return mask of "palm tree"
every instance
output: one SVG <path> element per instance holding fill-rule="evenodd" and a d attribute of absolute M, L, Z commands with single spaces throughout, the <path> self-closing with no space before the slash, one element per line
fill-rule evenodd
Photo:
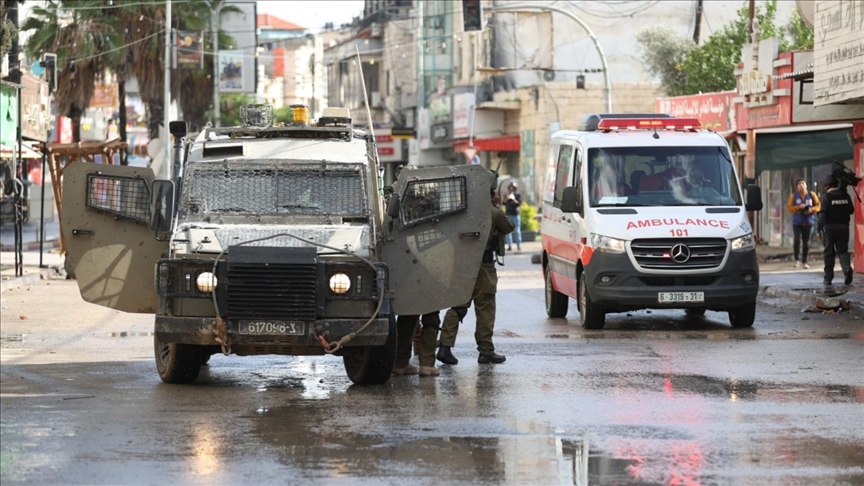
<path fill-rule="evenodd" d="M 44 52 L 53 52 L 57 53 L 58 85 L 54 97 L 58 111 L 71 119 L 73 124 L 73 141 L 80 142 L 80 117 L 88 107 L 93 96 L 95 82 L 104 76 L 106 55 L 119 52 L 111 46 L 121 46 L 119 40 L 103 33 L 110 30 L 110 25 L 81 13 L 89 10 L 75 9 L 64 9 L 64 1 L 48 0 L 46 7 L 34 7 L 31 15 L 24 23 L 20 30 L 33 32 L 24 49 L 26 54 L 33 59 L 39 59 Z M 75 1 L 74 6 L 80 7 L 93 2 Z"/>

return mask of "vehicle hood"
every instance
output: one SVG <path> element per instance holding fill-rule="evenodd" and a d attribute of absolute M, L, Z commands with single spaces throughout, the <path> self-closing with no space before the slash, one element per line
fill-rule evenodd
<path fill-rule="evenodd" d="M 752 230 L 743 207 L 648 207 L 626 208 L 591 208 L 586 211 L 586 217 L 590 228 L 595 228 L 594 233 L 629 241 L 640 238 L 701 237 L 730 239 L 750 233 Z"/>
<path fill-rule="evenodd" d="M 370 226 L 365 224 L 347 225 L 253 225 L 247 224 L 225 225 L 213 225 L 209 224 L 178 228 L 172 241 L 172 252 L 189 254 L 204 253 L 218 253 L 236 245 L 250 246 L 296 248 L 301 247 L 316 247 L 319 253 L 333 253 L 333 248 L 369 257 L 372 244 Z"/>

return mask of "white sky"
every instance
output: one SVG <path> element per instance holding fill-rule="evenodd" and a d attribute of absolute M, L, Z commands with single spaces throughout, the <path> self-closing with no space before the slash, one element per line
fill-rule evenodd
<path fill-rule="evenodd" d="M 333 22 L 337 28 L 344 23 L 350 23 L 354 16 L 362 15 L 364 0 L 257 0 L 257 14 L 270 14 L 299 25 L 308 29 L 312 32 L 318 32 L 326 22 Z"/>

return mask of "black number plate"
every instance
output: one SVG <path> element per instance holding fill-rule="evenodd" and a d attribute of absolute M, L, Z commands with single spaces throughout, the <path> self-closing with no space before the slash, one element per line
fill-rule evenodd
<path fill-rule="evenodd" d="M 305 322 L 257 320 L 241 320 L 239 323 L 239 334 L 254 335 L 301 335 L 305 334 Z"/>

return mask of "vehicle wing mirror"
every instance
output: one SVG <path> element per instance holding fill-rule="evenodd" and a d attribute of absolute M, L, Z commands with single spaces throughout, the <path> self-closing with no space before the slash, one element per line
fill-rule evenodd
<path fill-rule="evenodd" d="M 582 213 L 582 202 L 579 197 L 580 195 L 577 187 L 566 187 L 563 192 L 561 208 L 562 212 L 569 213 Z"/>
<path fill-rule="evenodd" d="M 763 205 L 761 192 L 761 188 L 757 185 L 753 184 L 748 184 L 746 191 L 746 201 L 745 210 L 749 212 L 750 211 L 760 211 L 763 209 Z"/>
<path fill-rule="evenodd" d="M 171 230 L 175 204 L 174 193 L 175 188 L 173 181 L 163 180 L 155 180 L 152 185 L 150 208 L 150 214 L 149 229 L 157 233 L 165 233 Z"/>
<path fill-rule="evenodd" d="M 393 194 L 390 198 L 388 204 L 387 210 L 387 214 L 393 219 L 398 219 L 401 207 L 401 201 L 399 195 Z"/>

